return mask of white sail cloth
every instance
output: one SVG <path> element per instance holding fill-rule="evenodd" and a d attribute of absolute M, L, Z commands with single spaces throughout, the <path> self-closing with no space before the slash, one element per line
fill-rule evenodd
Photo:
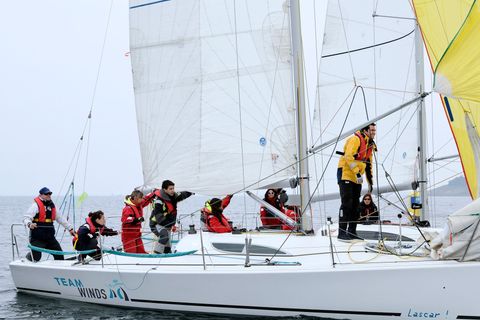
<path fill-rule="evenodd" d="M 480 259 L 480 198 L 449 216 L 446 224 L 442 232 L 431 240 L 430 244 L 432 249 L 431 254 L 432 258 L 437 259 L 462 259 L 465 261 Z"/>
<path fill-rule="evenodd" d="M 209 195 L 226 194 L 271 184 L 295 175 L 296 148 L 295 115 L 293 96 L 289 9 L 284 0 L 251 1 L 183 0 L 160 1 L 132 0 L 130 4 L 130 39 L 133 77 L 144 181 L 145 187 L 159 187 L 164 179 L 170 179 L 181 189 Z"/>

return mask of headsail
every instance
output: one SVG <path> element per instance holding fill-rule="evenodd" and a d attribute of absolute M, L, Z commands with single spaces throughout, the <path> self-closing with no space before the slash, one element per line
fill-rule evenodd
<path fill-rule="evenodd" d="M 130 5 L 130 37 L 135 96 L 145 186 L 158 187 L 164 179 L 172 179 L 178 187 L 205 194 L 223 194 L 235 192 L 249 186 L 253 188 L 273 183 L 295 175 L 295 142 L 295 113 L 293 108 L 289 9 L 284 0 L 252 1 L 180 0 L 163 1 L 131 0 Z"/>
<path fill-rule="evenodd" d="M 471 196 L 475 199 L 480 196 L 480 142 L 480 96 L 478 88 L 480 84 L 480 66 L 477 62 L 480 58 L 480 34 L 477 29 L 480 22 L 480 6 L 476 0 L 458 0 L 454 1 L 446 0 L 414 0 L 413 2 L 418 22 L 420 24 L 426 47 L 432 66 L 435 71 L 435 90 L 443 95 L 444 107 L 457 144 L 463 168 Z"/>

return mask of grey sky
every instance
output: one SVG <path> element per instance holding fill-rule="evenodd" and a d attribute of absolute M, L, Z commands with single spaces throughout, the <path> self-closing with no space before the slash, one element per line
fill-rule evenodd
<path fill-rule="evenodd" d="M 59 192 L 81 135 L 88 112 L 93 102 L 93 116 L 85 190 L 92 195 L 126 194 L 134 187 L 142 184 L 142 180 L 129 57 L 124 54 L 129 51 L 128 38 L 128 0 L 113 0 L 109 29 L 95 97 L 93 99 L 95 83 L 111 1 L 87 0 L 77 2 L 53 0 L 32 1 L 3 1 L 0 13 L 1 43 L 0 58 L 2 69 L 0 96 L 2 115 L 1 135 L 2 163 L 0 170 L 0 195 L 34 195 L 43 186 L 48 186 L 55 192 Z M 437 137 L 446 137 L 436 142 L 438 148 L 450 137 L 442 109 L 437 108 Z M 77 195 L 83 191 L 84 166 L 76 170 Z M 456 151 L 450 146 L 440 154 L 450 154 Z M 80 164 L 84 162 L 84 152 Z"/>
<path fill-rule="evenodd" d="M 0 96 L 3 117 L 1 126 L 3 157 L 0 172 L 0 195 L 34 195 L 44 184 L 58 192 L 68 168 L 81 134 L 91 105 L 109 9 L 110 1 L 89 0 L 74 3 L 70 1 L 45 1 L 9 2 L 0 12 L 0 26 L 2 33 L 0 56 L 3 65 Z M 130 59 L 124 55 L 128 52 L 128 1 L 116 0 L 113 4 L 105 51 L 93 106 L 93 116 L 86 185 L 88 194 L 119 194 L 128 192 L 142 181 L 130 69 Z M 79 168 L 77 175 L 77 191 L 83 191 L 84 168 Z"/>

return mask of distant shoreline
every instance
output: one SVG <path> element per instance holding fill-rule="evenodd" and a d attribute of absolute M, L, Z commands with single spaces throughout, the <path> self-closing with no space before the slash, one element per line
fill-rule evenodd
<path fill-rule="evenodd" d="M 469 197 L 470 195 L 466 184 L 465 179 L 463 176 L 452 179 L 447 183 L 449 184 L 433 189 L 430 193 L 431 195 L 440 196 L 444 196 L 465 197 Z"/>

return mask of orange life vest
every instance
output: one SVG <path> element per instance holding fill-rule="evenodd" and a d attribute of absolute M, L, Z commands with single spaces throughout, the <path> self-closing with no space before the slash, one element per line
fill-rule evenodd
<path fill-rule="evenodd" d="M 49 223 L 53 223 L 56 217 L 56 209 L 54 205 L 52 203 L 51 210 L 51 216 L 47 218 L 47 209 L 45 205 L 40 197 L 36 197 L 34 200 L 37 204 L 39 212 L 35 216 L 33 220 L 34 222 Z"/>
<path fill-rule="evenodd" d="M 355 160 L 362 161 L 367 161 L 371 156 L 373 151 L 373 147 L 372 145 L 368 146 L 363 135 L 359 132 L 358 131 L 354 134 L 359 138 L 360 142 L 360 145 L 358 150 L 355 156 Z"/>

